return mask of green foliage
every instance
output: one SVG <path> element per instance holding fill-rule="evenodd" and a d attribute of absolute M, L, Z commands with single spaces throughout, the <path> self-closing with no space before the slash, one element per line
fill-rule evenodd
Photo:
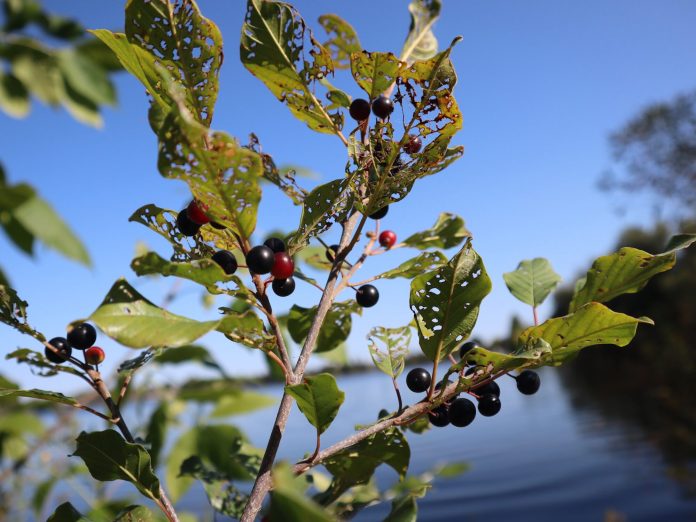
<path fill-rule="evenodd" d="M 290 469 L 284 465 L 274 467 L 273 474 L 273 491 L 268 515 L 270 519 L 291 522 L 330 522 L 334 519 L 318 505 L 304 495 L 306 484 L 301 477 L 295 477 Z"/>
<path fill-rule="evenodd" d="M 45 341 L 45 337 L 40 333 L 33 329 L 28 323 L 26 310 L 28 306 L 27 302 L 21 299 L 13 289 L 4 285 L 0 285 L 0 322 L 1 322 L 23 333 L 31 336 L 42 342 Z"/>
<path fill-rule="evenodd" d="M 104 430 L 106 431 L 88 433 L 82 432 L 77 439 L 77 447 L 73 454 L 83 459 L 91 475 L 97 480 L 106 481 L 122 480 L 132 483 L 144 496 L 157 501 L 160 497 L 160 484 L 152 468 L 149 454 L 141 445 L 127 442 L 115 430 Z"/>
<path fill-rule="evenodd" d="M 285 391 L 295 399 L 300 410 L 311 424 L 317 429 L 318 434 L 323 433 L 330 425 L 338 413 L 339 409 L 346 395 L 339 389 L 333 376 L 327 372 L 313 376 L 305 377 L 304 382 L 300 384 L 286 386 Z"/>
<path fill-rule="evenodd" d="M 466 227 L 464 221 L 461 217 L 451 213 L 441 213 L 433 226 L 427 230 L 413 234 L 402 242 L 407 246 L 423 250 L 430 248 L 448 249 L 457 246 L 464 240 L 472 237 L 471 233 Z"/>
<path fill-rule="evenodd" d="M 424 252 L 402 263 L 396 267 L 377 276 L 377 279 L 390 279 L 401 278 L 412 279 L 426 272 L 436 270 L 448 262 L 447 258 L 440 251 L 434 251 L 430 252 Z"/>
<path fill-rule="evenodd" d="M 326 319 L 320 330 L 316 345 L 316 352 L 326 352 L 338 348 L 349 336 L 352 326 L 352 314 L 362 314 L 362 309 L 356 302 L 352 301 L 338 302 L 332 304 L 327 314 Z M 307 336 L 318 307 L 306 308 L 294 304 L 289 312 L 287 320 L 287 328 L 293 341 L 297 343 L 303 343 Z"/>
<path fill-rule="evenodd" d="M 541 305 L 546 298 L 559 283 L 561 279 L 559 275 L 555 273 L 548 260 L 544 258 L 534 258 L 536 259 L 521 261 L 515 271 L 503 274 L 503 277 L 510 292 L 518 299 L 524 303 L 534 307 Z"/>
<path fill-rule="evenodd" d="M 401 57 L 403 60 L 416 61 L 421 61 L 426 60 L 435 55 L 438 49 L 438 42 L 432 30 L 433 25 L 440 15 L 441 3 L 439 0 L 412 0 L 408 7 L 411 17 L 411 23 L 408 35 L 402 51 Z"/>
<path fill-rule="evenodd" d="M 381 371 L 394 379 L 398 378 L 404 370 L 405 362 L 405 358 L 408 354 L 411 341 L 411 326 L 396 328 L 374 327 L 368 334 L 370 354 L 375 365 Z M 384 347 L 381 350 L 380 345 Z"/>
<path fill-rule="evenodd" d="M 328 40 L 321 45 L 327 49 L 331 55 L 335 69 L 347 69 L 350 65 L 350 57 L 352 53 L 360 52 L 362 48 L 357 34 L 352 26 L 347 22 L 335 14 L 327 14 L 319 17 L 318 22 L 322 26 L 329 36 Z"/>
<path fill-rule="evenodd" d="M 230 483 L 231 477 L 227 474 L 211 469 L 204 464 L 198 456 L 191 456 L 181 464 L 181 476 L 196 479 L 202 483 L 211 506 L 216 512 L 225 515 L 239 519 L 248 500 L 248 496 L 242 493 Z"/>
<path fill-rule="evenodd" d="M 65 502 L 57 507 L 55 511 L 47 520 L 47 522 L 88 522 L 90 521 L 74 508 L 74 506 L 69 502 Z"/>
<path fill-rule="evenodd" d="M 73 406 L 77 404 L 77 402 L 74 398 L 66 396 L 60 393 L 36 389 L 25 390 L 11 389 L 0 389 L 0 397 L 24 397 Z"/>
<path fill-rule="evenodd" d="M 491 282 L 481 259 L 468 241 L 461 250 L 444 266 L 416 277 L 411 284 L 410 305 L 416 319 L 421 349 L 430 360 L 437 361 L 441 360 L 454 350 L 470 335 L 478 316 L 479 306 L 484 297 L 490 292 Z"/>
<path fill-rule="evenodd" d="M 113 522 L 153 522 L 156 520 L 153 516 L 150 510 L 143 506 L 131 505 L 119 512 Z"/>

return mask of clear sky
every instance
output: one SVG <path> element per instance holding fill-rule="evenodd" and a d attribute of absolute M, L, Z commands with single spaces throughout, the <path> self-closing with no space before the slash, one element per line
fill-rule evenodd
<path fill-rule="evenodd" d="M 506 333 L 513 313 L 530 322 L 532 313 L 508 294 L 501 276 L 523 259 L 546 256 L 567 283 L 595 257 L 608 251 L 625 225 L 650 225 L 653 216 L 646 199 L 621 197 L 613 201 L 595 187 L 601 172 L 612 164 L 606 137 L 646 104 L 667 98 L 696 86 L 694 62 L 696 3 L 688 0 L 604 0 L 563 1 L 444 0 L 443 15 L 435 29 L 440 42 L 446 44 L 459 33 L 465 38 L 452 55 L 460 80 L 455 92 L 464 116 L 464 128 L 453 141 L 466 147 L 465 156 L 443 173 L 418 182 L 409 198 L 392 208 L 383 225 L 403 237 L 430 226 L 442 210 L 463 215 L 494 284 L 493 293 L 484 301 L 475 335 L 487 340 Z M 137 279 L 128 266 L 140 241 L 167 257 L 168 245 L 144 227 L 126 221 L 131 212 L 147 202 L 178 210 L 190 199 L 185 184 L 161 178 L 156 169 L 156 141 L 147 124 L 145 94 L 139 83 L 124 73 L 116 78 L 119 106 L 105 111 L 105 127 L 99 131 L 75 123 L 66 113 L 35 104 L 27 120 L 14 120 L 0 113 L 0 156 L 11 182 L 26 181 L 36 186 L 87 244 L 95 266 L 89 270 L 40 247 L 34 259 L 24 256 L 0 236 L 0 262 L 22 297 L 30 302 L 29 320 L 48 336 L 63 335 L 67 322 L 91 314 L 115 279 L 124 275 L 156 303 L 171 287 L 173 279 Z M 346 153 L 335 137 L 316 134 L 294 119 L 263 85 L 240 66 L 237 48 L 245 1 L 201 0 L 201 9 L 220 26 L 226 45 L 220 92 L 213 125 L 243 140 L 254 131 L 277 163 L 300 165 L 318 173 L 318 179 L 304 180 L 307 187 L 342 176 Z M 311 26 L 323 12 L 336 12 L 356 27 L 365 49 L 399 52 L 408 26 L 407 1 L 344 0 L 328 2 L 298 0 L 295 4 Z M 372 325 L 396 326 L 409 322 L 408 285 L 402 281 L 379 282 L 381 301 L 355 321 L 349 351 L 351 359 L 369 359 L 364 336 Z M 123 1 L 55 0 L 45 2 L 52 11 L 76 17 L 89 28 L 121 28 Z M 220 335 L 208 335 L 203 341 L 232 373 L 259 372 L 264 366 L 258 354 L 231 345 Z M 291 230 L 300 213 L 271 188 L 263 195 L 258 230 L 260 237 L 273 228 Z M 184 285 L 172 311 L 203 319 L 217 314 L 199 307 L 201 291 L 193 285 Z M 31 340 L 0 326 L 0 353 L 6 353 L 18 346 L 31 346 Z M 292 299 L 276 300 L 281 310 L 294 302 L 307 306 L 315 303 L 318 291 L 300 284 Z M 6 361 L 3 372 L 28 386 L 48 386 L 23 368 Z M 372 261 L 364 270 L 366 277 L 406 258 L 407 252 L 395 252 Z M 101 337 L 112 365 L 131 353 Z M 362 94 L 347 81 L 337 80 L 354 97 Z M 74 383 L 58 380 L 68 390 Z"/>

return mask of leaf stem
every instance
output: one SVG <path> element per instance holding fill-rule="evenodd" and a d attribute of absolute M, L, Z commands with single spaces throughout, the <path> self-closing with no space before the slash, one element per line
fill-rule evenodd
<path fill-rule="evenodd" d="M 538 319 L 537 308 L 538 307 L 534 306 L 531 308 L 533 309 L 533 313 L 534 325 L 537 326 L 538 326 Z"/>
<path fill-rule="evenodd" d="M 392 380 L 394 388 L 395 391 L 397 396 L 398 402 L 398 408 L 397 412 L 400 414 L 403 408 L 402 396 L 401 395 L 396 378 L 393 377 Z"/>

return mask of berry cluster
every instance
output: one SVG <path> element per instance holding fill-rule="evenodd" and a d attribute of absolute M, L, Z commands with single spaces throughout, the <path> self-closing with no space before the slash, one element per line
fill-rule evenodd
<path fill-rule="evenodd" d="M 476 415 L 477 409 L 479 414 L 488 417 L 496 415 L 501 410 L 500 387 L 494 380 L 489 380 L 484 384 L 480 384 L 473 387 L 467 392 L 478 401 L 478 408 L 470 399 L 455 396 L 453 400 L 448 401 L 432 409 L 429 413 L 430 423 L 439 427 L 443 427 L 449 424 L 459 427 L 465 427 L 472 423 Z M 419 393 L 427 392 L 432 383 L 430 372 L 422 368 L 415 368 L 408 373 L 406 379 L 407 386 L 412 392 Z M 537 392 L 540 386 L 540 378 L 536 372 L 529 370 L 524 370 L 518 375 L 514 377 L 519 391 L 526 395 L 531 395 Z M 460 349 L 460 356 L 464 359 L 466 354 L 477 345 L 473 342 L 466 342 Z M 450 383 L 442 381 L 435 386 L 436 391 Z"/>
<path fill-rule="evenodd" d="M 390 98 L 383 95 L 381 95 L 371 103 L 367 100 L 358 98 L 353 100 L 349 108 L 349 114 L 356 121 L 361 122 L 368 119 L 371 111 L 377 118 L 386 119 L 391 115 L 394 110 L 394 106 L 393 102 Z"/>
<path fill-rule="evenodd" d="M 188 237 L 195 236 L 203 225 L 208 224 L 215 228 L 220 229 L 226 228 L 224 225 L 211 221 L 207 214 L 207 208 L 201 201 L 192 200 L 187 207 L 178 213 L 176 222 L 179 232 Z"/>
<path fill-rule="evenodd" d="M 55 337 L 48 342 L 55 350 L 55 351 L 46 346 L 44 352 L 46 358 L 51 362 L 57 364 L 61 364 L 67 361 L 71 358 L 73 348 L 78 349 L 83 351 L 86 364 L 97 365 L 103 362 L 105 358 L 105 353 L 103 349 L 93 344 L 96 342 L 97 334 L 96 329 L 88 323 L 77 323 L 67 334 L 67 339 L 62 337 Z"/>

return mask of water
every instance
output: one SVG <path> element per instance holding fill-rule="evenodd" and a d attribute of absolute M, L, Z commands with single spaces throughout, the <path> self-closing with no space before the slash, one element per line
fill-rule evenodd
<path fill-rule="evenodd" d="M 556 370 L 543 370 L 541 391 L 530 397 L 519 394 L 510 378 L 500 379 L 502 410 L 496 417 L 486 418 L 480 416 L 467 428 L 434 428 L 422 435 L 408 434 L 412 454 L 409 472 L 415 474 L 425 472 L 439 462 L 466 461 L 472 466 L 469 472 L 452 479 L 437 479 L 428 495 L 419 501 L 419 520 L 543 521 L 547 520 L 580 521 L 604 520 L 607 514 L 620 515 L 631 521 L 696 520 L 696 498 L 689 498 L 680 484 L 670 478 L 660 453 L 646 438 L 639 428 L 617 421 L 605 419 L 598 410 L 587 406 L 577 411 L 563 385 Z M 325 448 L 352 432 L 355 424 L 373 422 L 381 408 L 396 409 L 395 397 L 388 378 L 378 372 L 338 377 L 339 385 L 346 393 L 346 400 L 336 420 L 321 439 Z M 313 435 L 305 419 L 295 408 L 291 416 L 278 458 L 295 461 L 313 449 Z M 231 420 L 243 428 L 253 443 L 263 447 L 275 413 L 274 407 Z M 361 521 L 382 520 L 389 511 L 388 503 L 365 509 L 356 519 Z M 181 506 L 200 513 L 202 497 L 200 488 L 196 487 L 182 501 Z M 383 466 L 377 471 L 380 487 L 387 487 L 398 479 L 391 468 Z M 419 397 L 404 389 L 404 401 L 413 404 Z M 281 389 L 272 385 L 266 391 L 277 395 Z"/>

